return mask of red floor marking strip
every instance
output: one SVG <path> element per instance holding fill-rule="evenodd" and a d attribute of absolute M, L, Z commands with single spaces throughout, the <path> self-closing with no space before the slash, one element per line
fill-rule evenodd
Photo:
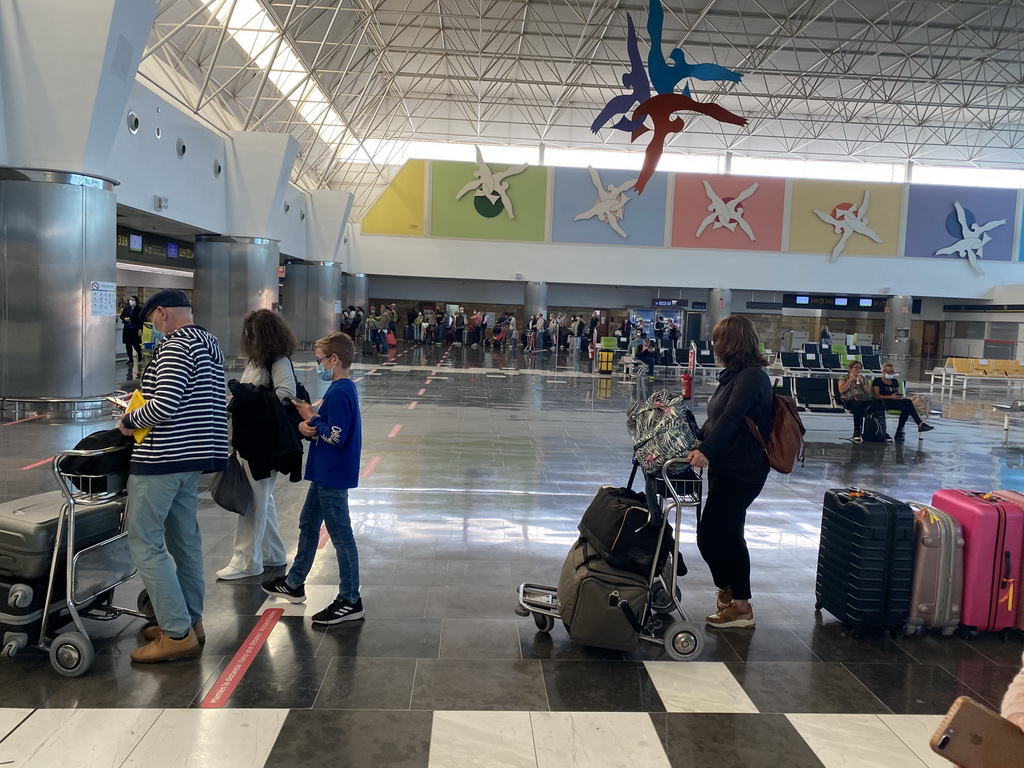
<path fill-rule="evenodd" d="M 419 401 L 411 401 L 410 405 L 408 407 L 409 411 L 415 408 L 418 402 Z"/>
<path fill-rule="evenodd" d="M 47 414 L 37 414 L 37 415 L 5 423 L 1 426 L 8 426 L 35 420 L 36 419 L 42 418 Z"/>
<path fill-rule="evenodd" d="M 374 456 L 370 461 L 365 468 L 361 474 L 360 477 L 365 479 L 371 476 L 374 471 L 381 460 L 381 456 Z"/>
<path fill-rule="evenodd" d="M 322 524 L 319 536 L 318 544 L 317 549 L 322 550 L 330 539 L 330 536 L 328 532 L 325 524 Z"/>
<path fill-rule="evenodd" d="M 48 458 L 20 468 L 20 470 L 27 470 L 35 468 L 52 462 L 54 457 L 50 457 Z"/>
<path fill-rule="evenodd" d="M 200 708 L 214 709 L 223 707 L 235 690 L 254 659 L 265 643 L 270 633 L 284 613 L 284 609 L 274 608 L 265 611 L 246 640 L 229 663 L 207 695 L 200 703 Z"/>
<path fill-rule="evenodd" d="M 396 424 L 393 429 L 389 432 L 388 437 L 391 438 L 396 437 L 399 432 L 403 426 L 400 424 Z"/>
<path fill-rule="evenodd" d="M 360 376 L 360 377 L 353 379 L 353 383 L 357 383 L 362 380 L 363 380 L 364 377 Z"/>
<path fill-rule="evenodd" d="M 426 390 L 427 389 L 421 389 L 417 392 L 419 396 L 423 396 L 425 394 Z"/>

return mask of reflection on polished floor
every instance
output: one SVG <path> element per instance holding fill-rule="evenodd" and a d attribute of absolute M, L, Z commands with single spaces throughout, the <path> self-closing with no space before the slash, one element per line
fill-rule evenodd
<path fill-rule="evenodd" d="M 789 476 L 773 475 L 748 517 L 757 628 L 712 632 L 700 662 L 674 663 L 655 645 L 627 654 L 575 647 L 559 624 L 549 636 L 514 614 L 514 586 L 524 581 L 554 582 L 579 518 L 600 484 L 625 484 L 631 466 L 624 417 L 628 391 L 618 378 L 594 377 L 588 358 L 418 347 L 355 365 L 364 425 L 363 478 L 351 501 L 361 563 L 366 621 L 315 631 L 303 614 L 318 610 L 335 595 L 336 566 L 327 548 L 310 576 L 306 606 L 289 606 L 223 709 L 197 707 L 269 606 L 256 579 L 217 583 L 213 573 L 230 558 L 234 517 L 205 500 L 200 509 L 208 575 L 205 650 L 200 658 L 133 670 L 127 655 L 140 641 L 138 619 L 90 625 L 98 657 L 89 675 L 72 681 L 58 677 L 43 654 L 27 651 L 0 662 L 0 763 L 21 766 L 433 766 L 559 766 L 947 766 L 928 751 L 927 739 L 952 700 L 963 693 L 996 707 L 1022 656 L 1018 640 L 925 637 L 852 639 L 830 616 L 814 614 L 814 576 L 822 494 L 827 488 L 849 484 L 881 490 L 903 499 L 927 501 L 938 487 L 1024 489 L 1024 426 L 1011 425 L 1008 441 L 989 403 L 1007 403 L 1016 396 L 998 385 L 953 401 L 933 395 L 935 432 L 902 445 L 851 444 L 848 415 L 807 415 L 807 464 Z M 0 426 L 0 499 L 9 500 L 55 487 L 44 460 L 106 422 L 67 423 L 41 418 Z M 679 535 L 690 572 L 682 581 L 684 603 L 696 618 L 711 612 L 715 596 L 689 521 Z M 276 494 L 283 535 L 291 547 L 305 485 L 279 481 Z M 314 395 L 323 387 L 300 358 L 299 368 Z M 133 602 L 138 580 L 123 587 L 118 601 Z M 710 386 L 697 389 L 699 419 Z"/>

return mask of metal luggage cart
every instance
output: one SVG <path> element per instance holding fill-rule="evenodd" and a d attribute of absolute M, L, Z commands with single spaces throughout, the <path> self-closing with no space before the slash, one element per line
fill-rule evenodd
<path fill-rule="evenodd" d="M 126 526 L 126 510 L 122 511 L 120 528 L 115 536 L 75 551 L 75 526 L 76 510 L 92 505 L 127 499 L 123 479 L 120 474 L 100 475 L 75 473 L 66 470 L 67 460 L 75 457 L 88 458 L 129 450 L 132 446 L 116 446 L 97 450 L 69 450 L 58 453 L 52 461 L 52 471 L 65 500 L 58 514 L 54 546 L 39 632 L 6 636 L 2 654 L 9 657 L 28 645 L 48 653 L 54 670 L 66 677 L 79 677 L 91 669 L 95 653 L 83 619 L 109 621 L 125 614 L 152 620 L 154 613 L 147 591 L 143 589 L 138 596 L 135 608 L 117 607 L 112 602 L 114 589 L 134 577 L 137 572 L 129 554 Z M 64 598 L 56 597 L 57 579 L 64 579 Z M 55 632 L 72 622 L 75 628 L 61 633 Z M 12 589 L 11 600 L 19 599 Z"/>
<path fill-rule="evenodd" d="M 689 621 L 681 603 L 682 594 L 677 582 L 680 572 L 678 546 L 660 570 L 654 557 L 649 578 L 649 601 L 639 621 L 643 627 L 638 637 L 643 641 L 663 645 L 668 655 L 677 661 L 691 661 L 699 657 L 706 643 L 703 623 Z M 660 551 L 663 540 L 672 518 L 677 536 L 681 529 L 683 509 L 693 508 L 698 522 L 701 514 L 702 477 L 691 469 L 685 459 L 676 458 L 666 461 L 659 476 L 646 477 L 647 491 L 656 493 L 662 516 L 656 551 Z M 518 589 L 518 604 L 514 612 L 521 616 L 532 616 L 538 630 L 550 633 L 560 615 L 556 587 L 523 582 Z M 666 625 L 665 616 L 678 613 L 679 618 Z M 631 486 L 639 467 L 634 463 L 629 485 Z"/>

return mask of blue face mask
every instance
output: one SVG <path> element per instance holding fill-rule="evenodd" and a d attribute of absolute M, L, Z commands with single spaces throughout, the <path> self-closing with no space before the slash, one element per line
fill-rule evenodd
<path fill-rule="evenodd" d="M 316 369 L 316 373 L 320 379 L 326 382 L 329 382 L 333 380 L 333 369 L 329 370 L 325 369 L 324 364 L 319 364 Z"/>

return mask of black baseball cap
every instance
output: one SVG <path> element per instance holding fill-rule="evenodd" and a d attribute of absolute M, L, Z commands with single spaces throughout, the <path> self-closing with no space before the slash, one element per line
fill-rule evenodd
<path fill-rule="evenodd" d="M 163 289 L 148 298 L 142 307 L 140 314 L 143 321 L 148 320 L 149 315 L 158 307 L 168 308 L 175 307 L 191 307 L 189 300 L 185 293 L 176 289 Z"/>

